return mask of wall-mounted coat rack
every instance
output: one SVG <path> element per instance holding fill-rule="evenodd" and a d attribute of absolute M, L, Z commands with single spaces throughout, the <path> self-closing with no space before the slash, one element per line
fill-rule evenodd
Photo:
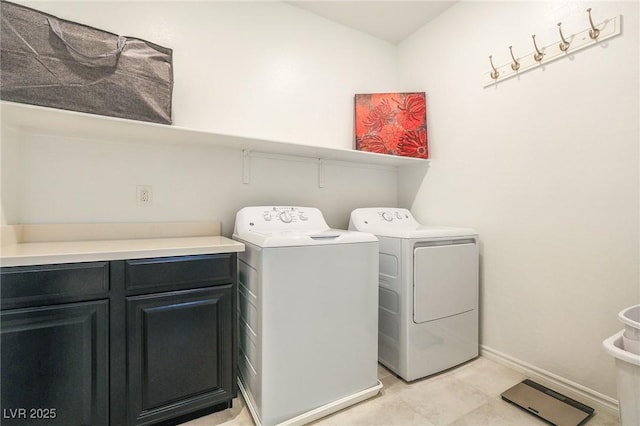
<path fill-rule="evenodd" d="M 493 56 L 489 56 L 491 71 L 485 73 L 484 88 L 502 81 L 522 74 L 527 71 L 547 64 L 558 59 L 566 57 L 577 51 L 601 42 L 617 35 L 621 34 L 621 16 L 610 18 L 595 26 L 591 17 L 591 8 L 587 9 L 590 27 L 567 37 L 563 34 L 561 21 L 557 24 L 559 34 L 557 40 L 540 48 L 537 43 L 536 36 L 532 34 L 532 42 L 534 50 L 527 54 L 519 57 L 515 56 L 513 46 L 509 46 L 511 62 L 495 67 L 493 61 Z"/>

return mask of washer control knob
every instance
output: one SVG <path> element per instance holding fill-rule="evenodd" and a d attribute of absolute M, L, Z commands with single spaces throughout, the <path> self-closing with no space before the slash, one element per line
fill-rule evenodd
<path fill-rule="evenodd" d="M 265 221 L 271 221 L 272 218 L 270 213 L 266 212 L 268 213 L 264 213 L 263 217 Z"/>
<path fill-rule="evenodd" d="M 308 217 L 304 212 L 300 212 L 299 215 L 300 220 L 305 221 L 309 220 L 308 219 Z"/>
<path fill-rule="evenodd" d="M 279 215 L 280 220 L 285 223 L 290 223 L 292 220 L 292 218 L 289 212 L 287 211 L 282 211 Z"/>
<path fill-rule="evenodd" d="M 383 212 L 382 214 L 382 218 L 386 221 L 391 222 L 393 220 L 393 216 L 388 212 Z"/>
<path fill-rule="evenodd" d="M 402 214 L 401 216 L 400 212 L 396 212 L 395 215 L 396 218 L 399 219 L 403 219 Z"/>

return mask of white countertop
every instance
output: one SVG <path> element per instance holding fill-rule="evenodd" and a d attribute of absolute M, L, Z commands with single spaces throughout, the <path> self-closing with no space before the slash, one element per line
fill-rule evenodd
<path fill-rule="evenodd" d="M 45 264 L 134 259 L 157 257 L 238 252 L 244 251 L 244 244 L 219 235 L 185 236 L 177 236 L 157 238 L 105 239 L 89 240 L 86 233 L 79 238 L 67 241 L 22 241 L 18 238 L 13 241 L 9 238 L 4 238 L 3 244 L 0 250 L 0 266 L 7 267 Z"/>

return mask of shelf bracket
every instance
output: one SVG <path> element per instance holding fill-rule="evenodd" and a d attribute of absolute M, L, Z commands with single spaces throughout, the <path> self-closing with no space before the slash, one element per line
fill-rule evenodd
<path fill-rule="evenodd" d="M 249 184 L 250 182 L 250 158 L 249 151 L 243 149 L 242 153 L 243 157 L 242 162 L 242 168 L 243 176 L 242 178 L 243 184 Z"/>
<path fill-rule="evenodd" d="M 324 160 L 320 159 L 318 159 L 318 164 L 317 162 L 318 170 L 318 187 L 320 188 L 324 188 L 325 184 L 324 182 L 325 178 L 325 171 Z"/>

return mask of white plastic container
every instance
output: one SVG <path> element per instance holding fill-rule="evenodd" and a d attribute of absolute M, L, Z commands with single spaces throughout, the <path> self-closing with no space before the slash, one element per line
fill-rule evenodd
<path fill-rule="evenodd" d="M 617 393 L 619 404 L 619 413 L 622 426 L 640 426 L 640 355 L 632 353 L 623 348 L 623 335 L 626 331 L 622 330 L 602 342 L 606 352 L 615 357 Z"/>
<path fill-rule="evenodd" d="M 640 355 L 640 340 L 634 340 L 630 338 L 626 337 L 623 333 L 622 340 L 623 338 L 623 349 L 632 353 Z"/>
<path fill-rule="evenodd" d="M 624 336 L 628 339 L 640 341 L 640 304 L 633 306 L 629 307 L 619 312 L 618 316 L 619 320 L 623 323 L 625 328 L 624 332 Z"/>

